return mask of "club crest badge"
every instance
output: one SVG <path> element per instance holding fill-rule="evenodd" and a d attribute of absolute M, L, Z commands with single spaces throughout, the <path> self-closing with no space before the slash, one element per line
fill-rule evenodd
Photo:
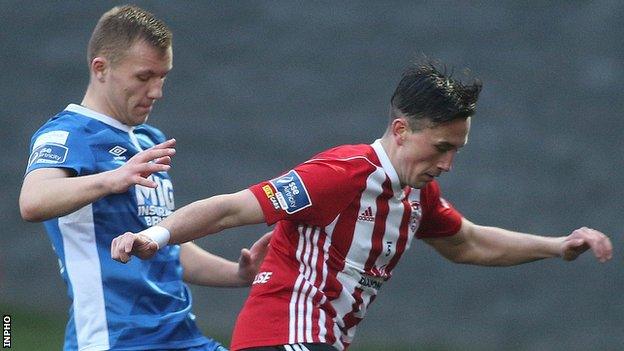
<path fill-rule="evenodd" d="M 415 232 L 418 228 L 420 221 L 422 217 L 422 208 L 420 202 L 416 201 L 411 201 L 410 204 L 411 209 L 410 222 L 410 230 L 411 232 Z"/>

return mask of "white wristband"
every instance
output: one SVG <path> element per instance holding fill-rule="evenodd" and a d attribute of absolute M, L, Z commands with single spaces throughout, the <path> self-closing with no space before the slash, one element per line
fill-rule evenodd
<path fill-rule="evenodd" d="M 170 231 L 165 228 L 161 226 L 156 225 L 149 228 L 136 234 L 142 234 L 154 240 L 157 244 L 159 249 L 167 245 L 169 241 L 170 237 Z"/>

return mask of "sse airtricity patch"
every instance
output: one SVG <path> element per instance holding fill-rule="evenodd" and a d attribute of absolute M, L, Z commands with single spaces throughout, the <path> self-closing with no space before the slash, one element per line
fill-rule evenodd
<path fill-rule="evenodd" d="M 28 166 L 38 163 L 53 164 L 57 164 L 62 163 L 65 161 L 68 151 L 68 147 L 61 145 L 49 143 L 38 146 L 34 149 L 29 158 Z"/>
<path fill-rule="evenodd" d="M 68 137 L 69 133 L 68 131 L 57 130 L 55 131 L 51 131 L 44 133 L 37 137 L 33 145 L 33 150 L 38 148 L 41 144 L 50 143 L 61 145 L 65 145 Z"/>
<path fill-rule="evenodd" d="M 289 214 L 292 214 L 311 206 L 312 203 L 304 184 L 296 171 L 292 170 L 286 174 L 272 180 L 270 182 L 276 190 L 275 197 L 277 200 L 280 207 Z"/>

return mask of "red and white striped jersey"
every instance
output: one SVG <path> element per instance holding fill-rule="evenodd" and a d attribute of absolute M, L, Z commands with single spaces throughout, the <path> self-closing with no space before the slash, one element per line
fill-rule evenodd
<path fill-rule="evenodd" d="M 254 282 L 249 296 L 238 318 L 233 334 L 232 349 L 238 350 L 251 347 L 303 343 L 327 343 L 343 351 L 351 343 L 357 327 L 385 281 L 389 279 L 402 254 L 408 249 L 413 238 L 449 236 L 459 232 L 462 217 L 453 207 L 441 198 L 438 184 L 434 180 L 421 189 L 401 188 L 397 174 L 379 140 L 371 145 L 345 145 L 328 150 L 279 177 L 250 187 L 260 204 L 269 225 L 276 223 L 269 251 Z"/>

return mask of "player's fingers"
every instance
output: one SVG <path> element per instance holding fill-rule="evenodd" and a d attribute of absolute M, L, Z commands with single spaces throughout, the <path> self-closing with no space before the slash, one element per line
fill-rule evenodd
<path fill-rule="evenodd" d="M 133 184 L 139 185 L 150 188 L 157 188 L 157 183 L 147 178 L 145 178 L 139 175 L 137 175 L 132 179 Z"/>
<path fill-rule="evenodd" d="M 251 253 L 248 249 L 244 248 L 240 250 L 241 251 L 239 259 L 239 266 L 241 267 L 245 267 L 250 265 L 251 263 Z"/>
<path fill-rule="evenodd" d="M 268 246 L 272 237 L 273 231 L 265 233 L 261 238 L 260 238 L 258 242 L 263 246 Z"/>
<path fill-rule="evenodd" d="M 122 263 L 126 263 L 129 259 L 128 255 L 124 252 L 123 245 L 123 241 L 121 237 L 117 237 L 115 242 L 114 255 L 116 260 Z"/>
<path fill-rule="evenodd" d="M 612 245 L 609 238 L 603 233 L 593 229 L 585 227 L 579 229 L 579 236 L 585 240 L 585 244 L 591 249 L 595 257 L 601 262 L 605 262 L 611 258 L 612 254 Z"/>
<path fill-rule="evenodd" d="M 123 247 L 123 241 L 122 236 L 115 238 L 112 243 L 111 253 L 111 257 L 115 260 L 124 263 L 128 262 L 129 258 L 129 256 L 124 252 Z"/>
<path fill-rule="evenodd" d="M 269 232 L 265 234 L 253 244 L 250 250 L 251 250 L 252 254 L 257 254 L 255 253 L 266 251 L 266 250 L 269 245 L 272 236 L 272 232 Z"/>
<path fill-rule="evenodd" d="M 175 149 L 171 148 L 159 148 L 157 149 L 151 148 L 146 150 L 142 151 L 131 158 L 127 163 L 146 163 L 162 157 L 168 156 L 171 157 L 175 155 Z"/>
<path fill-rule="evenodd" d="M 149 149 L 154 149 L 171 148 L 175 147 L 176 143 L 176 139 L 175 138 L 171 138 L 171 139 L 165 141 L 165 142 L 155 145 Z"/>
<path fill-rule="evenodd" d="M 125 233 L 122 238 L 123 242 L 123 252 L 127 254 L 131 253 L 136 239 L 135 235 L 131 233 Z"/>
<path fill-rule="evenodd" d="M 141 177 L 145 178 L 151 175 L 152 174 L 159 172 L 165 172 L 170 170 L 171 166 L 167 164 L 147 163 L 146 163 L 139 165 L 135 170 L 135 172 L 138 172 Z"/>
<path fill-rule="evenodd" d="M 612 244 L 610 238 L 605 236 L 606 238 L 605 242 L 605 246 L 607 251 L 607 255 L 606 256 L 608 260 L 612 259 L 613 249 Z"/>
<path fill-rule="evenodd" d="M 112 239 L 110 251 L 111 249 L 111 258 L 114 260 L 118 260 L 119 254 L 118 256 L 117 249 L 118 237 L 115 237 L 113 240 Z"/>
<path fill-rule="evenodd" d="M 595 231 L 594 238 L 593 242 L 591 244 L 593 252 L 594 250 L 594 255 L 602 262 L 604 262 L 611 258 L 612 252 L 612 247 L 609 238 L 605 235 L 599 232 Z"/>
<path fill-rule="evenodd" d="M 171 165 L 164 163 L 150 163 L 145 165 L 145 171 L 151 174 L 153 173 L 167 171 L 171 169 Z"/>
<path fill-rule="evenodd" d="M 592 229 L 583 227 L 583 235 L 585 238 L 587 244 L 592 250 L 596 258 L 602 261 L 606 252 L 606 248 L 604 244 L 604 238 L 605 238 L 604 234 Z"/>
<path fill-rule="evenodd" d="M 609 259 L 611 259 L 612 253 L 612 245 L 610 240 L 609 237 L 604 234 L 600 232 L 597 232 L 601 249 L 602 249 L 601 256 L 604 260 L 605 261 Z"/>
<path fill-rule="evenodd" d="M 574 248 L 578 248 L 584 245 L 585 244 L 585 240 L 583 239 L 574 239 L 569 241 L 569 246 Z"/>
<path fill-rule="evenodd" d="M 171 163 L 172 158 L 169 156 L 163 156 L 165 157 L 161 157 L 154 160 L 154 163 L 159 164 L 166 165 L 170 165 Z"/>

